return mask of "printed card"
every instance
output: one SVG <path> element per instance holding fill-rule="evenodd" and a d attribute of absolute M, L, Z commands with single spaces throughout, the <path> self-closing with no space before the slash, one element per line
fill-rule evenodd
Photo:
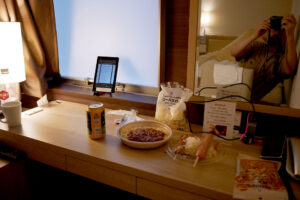
<path fill-rule="evenodd" d="M 205 103 L 204 120 L 203 127 L 203 131 L 208 132 L 213 132 L 226 138 L 232 138 L 233 136 L 233 131 L 235 119 L 236 109 L 236 104 L 232 102 L 218 101 L 213 102 Z"/>

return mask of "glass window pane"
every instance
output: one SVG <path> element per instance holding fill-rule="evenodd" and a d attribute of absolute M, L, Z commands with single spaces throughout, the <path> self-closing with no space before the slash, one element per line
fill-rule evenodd
<path fill-rule="evenodd" d="M 75 0 L 54 0 L 54 4 L 56 20 L 56 25 L 58 37 L 59 63 L 62 77 L 79 78 L 94 78 L 97 56 L 120 57 L 117 79 L 117 82 L 156 87 L 158 86 L 159 56 L 159 0 Z"/>

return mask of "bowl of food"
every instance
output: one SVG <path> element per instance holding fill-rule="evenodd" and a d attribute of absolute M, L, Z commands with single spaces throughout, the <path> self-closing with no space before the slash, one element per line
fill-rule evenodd
<path fill-rule="evenodd" d="M 117 130 L 118 135 L 123 143 L 129 146 L 134 148 L 145 149 L 155 148 L 163 145 L 164 144 L 171 138 L 172 134 L 172 129 L 167 125 L 161 122 L 149 120 L 142 120 L 144 121 L 140 121 L 130 122 L 125 124 L 118 128 L 118 132 Z"/>

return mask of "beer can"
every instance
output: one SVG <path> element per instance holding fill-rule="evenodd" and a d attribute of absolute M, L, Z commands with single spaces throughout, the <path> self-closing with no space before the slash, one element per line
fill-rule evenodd
<path fill-rule="evenodd" d="M 89 104 L 87 108 L 87 118 L 88 134 L 91 139 L 100 139 L 104 137 L 106 133 L 105 120 L 105 112 L 104 107 L 102 103 L 92 103 L 94 104 Z"/>

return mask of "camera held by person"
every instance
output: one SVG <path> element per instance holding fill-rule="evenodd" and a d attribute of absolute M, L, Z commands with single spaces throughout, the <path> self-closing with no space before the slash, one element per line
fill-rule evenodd
<path fill-rule="evenodd" d="M 251 98 L 254 102 L 258 102 L 278 84 L 295 73 L 297 64 L 297 60 L 296 45 L 294 35 L 295 28 L 297 23 L 295 17 L 291 14 L 284 16 L 272 16 L 265 19 L 260 23 L 258 25 L 255 30 L 251 35 L 235 45 L 231 50 L 231 55 L 236 58 L 236 59 L 242 67 L 254 69 L 254 74 Z M 267 43 L 257 40 L 267 33 L 268 31 L 268 38 Z"/>

